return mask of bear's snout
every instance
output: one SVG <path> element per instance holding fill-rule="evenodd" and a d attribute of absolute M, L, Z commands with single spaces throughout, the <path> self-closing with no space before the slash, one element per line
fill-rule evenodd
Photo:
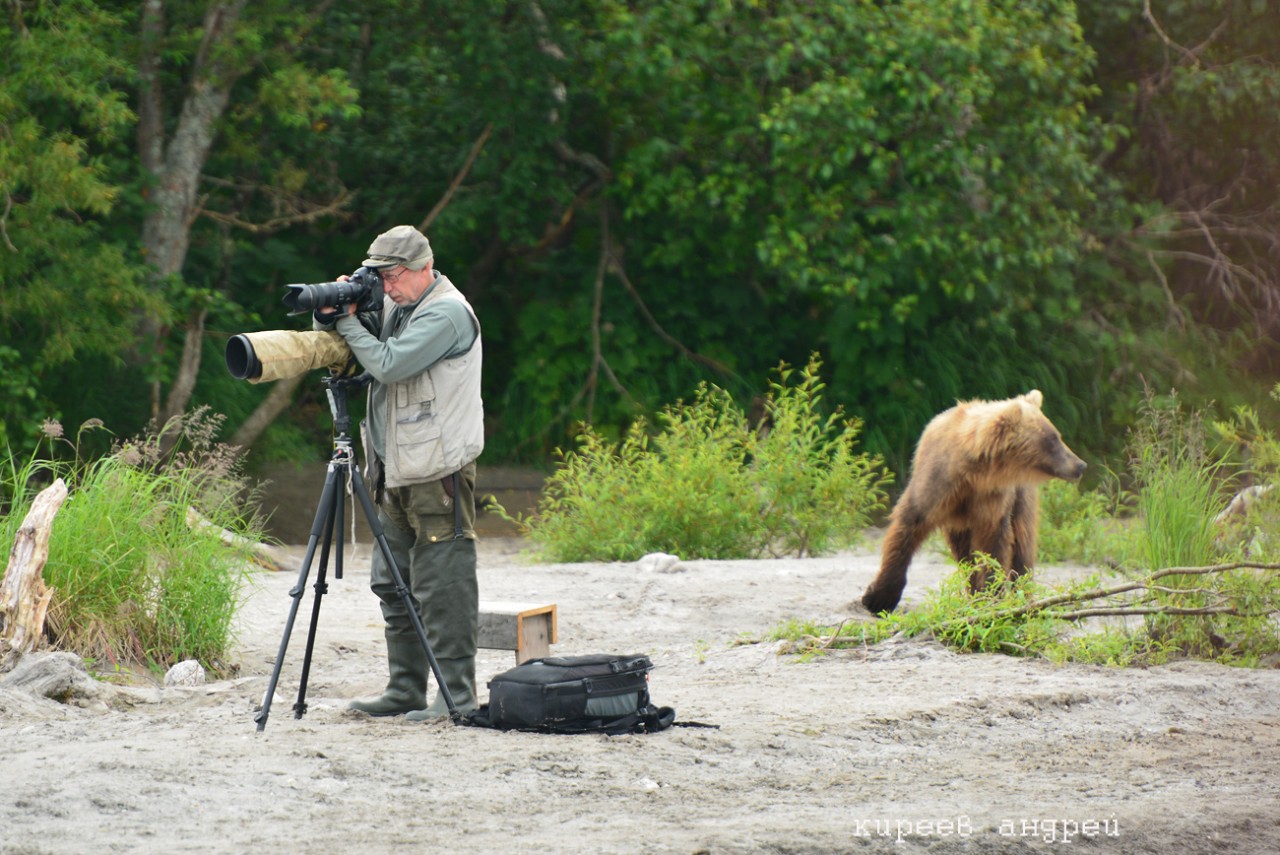
<path fill-rule="evenodd" d="M 1078 481 L 1083 475 L 1087 467 L 1086 462 L 1064 447 L 1065 454 L 1062 463 L 1055 474 L 1061 479 L 1069 481 Z"/>

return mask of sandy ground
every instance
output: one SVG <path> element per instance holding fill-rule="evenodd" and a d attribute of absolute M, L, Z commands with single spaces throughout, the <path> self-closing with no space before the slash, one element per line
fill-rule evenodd
<path fill-rule="evenodd" d="M 253 722 L 280 644 L 299 569 L 261 574 L 240 619 L 237 678 L 193 688 L 110 689 L 66 704 L 0 685 L 0 853 L 410 853 L 471 851 L 561 853 L 715 853 L 950 852 L 1257 853 L 1280 851 L 1280 671 L 1246 671 L 1193 662 L 1141 671 L 1071 666 L 986 655 L 958 655 L 926 641 L 896 642 L 802 662 L 754 639 L 790 617 L 836 622 L 861 612 L 851 605 L 877 568 L 876 546 L 817 560 L 689 561 L 663 573 L 629 564 L 537 564 L 512 539 L 488 538 L 481 543 L 482 598 L 557 603 L 561 632 L 554 653 L 647 653 L 656 665 L 651 682 L 654 702 L 675 707 L 677 720 L 718 725 L 620 737 L 543 735 L 369 718 L 343 710 L 348 698 L 378 693 L 386 677 L 380 617 L 366 585 L 368 544 L 357 544 L 323 602 L 305 717 L 293 715 L 317 565 L 313 568 L 265 731 Z M 950 568 L 939 557 L 920 556 L 912 569 L 908 605 Z M 481 682 L 514 664 L 508 651 L 482 651 Z M 1073 568 L 1042 568 L 1042 575 L 1069 575 Z"/>

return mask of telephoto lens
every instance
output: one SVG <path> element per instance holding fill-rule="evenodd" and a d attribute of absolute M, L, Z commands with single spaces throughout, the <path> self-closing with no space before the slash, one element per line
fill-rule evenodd
<path fill-rule="evenodd" d="M 317 368 L 328 368 L 332 371 L 343 372 L 352 360 L 351 351 L 338 333 L 331 331 L 265 331 L 231 336 L 225 351 L 226 366 L 233 377 L 253 383 L 266 382 L 296 376 Z"/>
<path fill-rule="evenodd" d="M 290 284 L 285 286 L 288 291 L 282 300 L 290 310 L 289 314 L 300 314 L 313 311 L 317 308 L 342 305 L 358 301 L 365 294 L 365 289 L 348 281 L 313 284 Z"/>
<path fill-rule="evenodd" d="M 306 313 L 322 307 L 333 307 L 338 308 L 355 303 L 360 311 L 375 310 L 380 307 L 384 290 L 380 274 L 375 270 L 361 266 L 347 280 L 315 284 L 290 284 L 285 286 L 287 292 L 282 301 L 290 310 L 291 315 Z"/>

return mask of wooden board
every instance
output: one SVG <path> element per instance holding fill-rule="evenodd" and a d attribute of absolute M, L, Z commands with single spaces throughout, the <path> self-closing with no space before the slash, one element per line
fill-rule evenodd
<path fill-rule="evenodd" d="M 480 602 L 479 629 L 479 647 L 491 649 L 506 649 L 515 651 L 517 664 L 536 658 L 542 658 L 550 655 L 550 645 L 558 641 L 557 610 L 556 604 L 543 604 L 495 601 Z"/>

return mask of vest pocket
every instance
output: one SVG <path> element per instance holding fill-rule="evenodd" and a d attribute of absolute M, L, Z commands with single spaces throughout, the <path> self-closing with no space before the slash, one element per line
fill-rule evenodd
<path fill-rule="evenodd" d="M 429 406 L 436 399 L 436 394 L 433 381 L 428 370 L 404 382 L 395 385 L 395 406 L 400 409 L 417 407 L 425 403 Z"/>
<path fill-rule="evenodd" d="M 443 466 L 443 453 L 439 421 L 430 410 L 424 410 L 407 419 L 398 420 L 395 426 L 397 465 L 398 471 L 402 473 L 415 472 L 434 472 Z"/>

